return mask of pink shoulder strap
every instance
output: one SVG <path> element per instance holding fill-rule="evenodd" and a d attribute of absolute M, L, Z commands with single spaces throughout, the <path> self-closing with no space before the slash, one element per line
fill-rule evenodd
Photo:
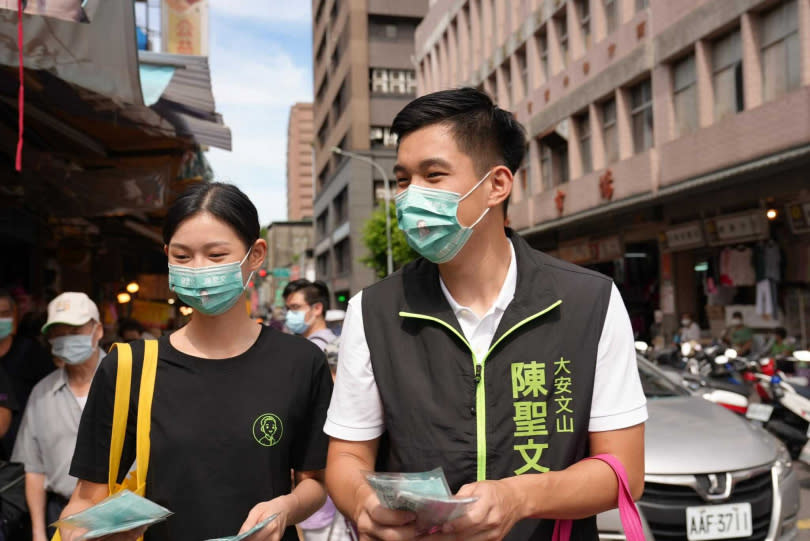
<path fill-rule="evenodd" d="M 616 457 L 606 454 L 602 454 L 586 458 L 600 460 L 608 464 L 613 470 L 616 475 L 619 484 L 618 495 L 618 508 L 627 541 L 644 541 L 645 538 L 639 514 L 632 497 L 626 472 L 622 464 Z M 558 520 L 555 524 L 552 541 L 569 541 L 573 524 L 571 520 Z"/>

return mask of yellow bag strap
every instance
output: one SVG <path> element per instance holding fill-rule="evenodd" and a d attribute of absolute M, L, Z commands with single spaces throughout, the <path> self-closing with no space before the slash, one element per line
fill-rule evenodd
<path fill-rule="evenodd" d="M 150 455 L 150 445 L 151 413 L 158 357 L 158 340 L 146 340 L 143 367 L 140 387 L 137 424 L 137 441 L 136 445 L 138 489 L 145 487 Z"/>
<path fill-rule="evenodd" d="M 129 344 L 118 343 L 112 346 L 118 350 L 118 362 L 112 427 L 109 458 L 108 485 L 111 495 L 117 483 L 119 469 L 126 431 L 127 420 L 130 402 L 130 396 L 132 373 L 132 351 Z"/>

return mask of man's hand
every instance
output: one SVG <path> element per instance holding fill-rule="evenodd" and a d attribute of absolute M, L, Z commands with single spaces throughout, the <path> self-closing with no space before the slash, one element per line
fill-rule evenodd
<path fill-rule="evenodd" d="M 279 515 L 265 527 L 251 536 L 251 541 L 279 541 L 283 535 L 286 529 L 289 517 L 295 510 L 297 504 L 295 495 L 289 494 L 268 501 L 257 504 L 249 513 L 247 518 L 240 529 L 239 534 L 242 534 L 273 515 L 277 514 Z"/>
<path fill-rule="evenodd" d="M 491 541 L 503 539 L 510 531 L 516 522 L 521 519 L 520 512 L 520 501 L 517 494 L 501 481 L 483 481 L 465 485 L 459 490 L 456 496 L 460 498 L 478 497 L 478 501 L 470 505 L 465 515 L 443 526 L 440 538 L 444 538 L 448 535 L 453 535 L 455 539 L 467 541 Z"/>
<path fill-rule="evenodd" d="M 366 495 L 360 498 L 360 504 L 354 514 L 353 518 L 359 533 L 359 541 L 403 541 L 418 538 L 415 523 L 415 515 L 411 512 L 391 510 L 382 506 L 378 498 L 370 486 L 366 485 L 360 489 Z"/>

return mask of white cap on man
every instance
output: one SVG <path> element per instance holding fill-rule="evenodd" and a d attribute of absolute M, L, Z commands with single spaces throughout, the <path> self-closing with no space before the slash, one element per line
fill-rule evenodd
<path fill-rule="evenodd" d="M 92 320 L 100 321 L 99 311 L 96 305 L 85 293 L 79 292 L 65 292 L 53 299 L 48 306 L 48 318 L 46 324 L 41 328 L 44 335 L 52 325 L 59 324 L 64 324 L 72 326 L 80 326 L 85 324 Z"/>

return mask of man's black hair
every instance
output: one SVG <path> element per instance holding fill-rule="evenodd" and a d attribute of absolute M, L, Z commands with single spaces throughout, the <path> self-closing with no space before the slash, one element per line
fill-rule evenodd
<path fill-rule="evenodd" d="M 732 318 L 736 318 L 743 319 L 743 315 L 740 311 L 736 311 L 732 314 Z"/>
<path fill-rule="evenodd" d="M 527 144 L 526 132 L 511 112 L 499 108 L 486 93 L 470 87 L 439 91 L 417 98 L 404 107 L 395 118 L 392 125 L 392 132 L 396 133 L 400 141 L 409 134 L 422 128 L 437 124 L 448 124 L 459 149 L 472 158 L 477 174 L 483 176 L 488 169 L 496 165 L 504 165 L 515 175 L 525 157 Z M 505 216 L 509 198 L 506 198 L 503 209 Z"/>
<path fill-rule="evenodd" d="M 311 282 L 305 279 L 300 279 L 288 283 L 283 292 L 283 297 L 285 300 L 294 293 L 301 291 L 307 304 L 311 306 L 318 303 L 322 304 L 323 308 L 323 315 L 330 308 L 329 291 L 328 287 L 324 282 L 320 281 Z"/>
<path fill-rule="evenodd" d="M 787 336 L 787 332 L 785 328 L 780 327 L 776 329 L 775 330 L 775 334 L 779 337 L 784 340 Z"/>

